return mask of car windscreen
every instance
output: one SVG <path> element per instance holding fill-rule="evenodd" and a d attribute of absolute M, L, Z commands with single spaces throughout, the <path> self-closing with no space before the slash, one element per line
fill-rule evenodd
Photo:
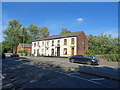
<path fill-rule="evenodd" d="M 91 58 L 89 56 L 85 55 L 83 55 L 83 57 L 87 58 Z"/>

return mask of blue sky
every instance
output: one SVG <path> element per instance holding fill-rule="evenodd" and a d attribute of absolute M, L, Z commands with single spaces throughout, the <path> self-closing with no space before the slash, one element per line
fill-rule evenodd
<path fill-rule="evenodd" d="M 81 31 L 81 30 L 85 32 L 86 35 L 92 34 L 94 35 L 98 35 L 98 34 L 103 32 L 107 34 L 111 34 L 114 36 L 112 37 L 117 37 L 118 31 L 118 3 L 116 2 L 13 2 L 3 2 L 2 5 L 2 17 L 3 29 L 5 29 L 7 25 L 9 20 L 15 19 L 19 20 L 22 24 L 22 25 L 27 27 L 31 24 L 34 24 L 38 26 L 39 27 L 45 26 L 48 28 L 51 35 L 56 35 L 60 33 L 62 28 L 66 28 L 68 30 L 73 31 L 71 32 Z"/>

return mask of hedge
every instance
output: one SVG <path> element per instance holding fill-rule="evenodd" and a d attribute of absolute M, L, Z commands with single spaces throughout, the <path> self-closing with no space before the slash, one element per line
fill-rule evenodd
<path fill-rule="evenodd" d="M 120 62 L 120 56 L 117 54 L 106 54 L 104 55 L 107 60 L 110 61 L 116 62 Z"/>

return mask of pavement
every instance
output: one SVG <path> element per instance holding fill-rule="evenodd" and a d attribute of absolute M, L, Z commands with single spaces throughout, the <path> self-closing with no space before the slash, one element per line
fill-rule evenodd
<path fill-rule="evenodd" d="M 4 77 L 2 81 L 2 88 L 4 89 L 9 88 L 16 89 L 14 88 L 22 90 L 24 88 L 116 88 L 116 90 L 119 90 L 119 81 L 115 80 L 113 80 L 106 78 L 96 76 L 87 74 L 80 72 L 76 72 L 64 69 L 60 69 L 62 68 L 60 67 L 62 65 L 66 67 L 70 67 L 68 66 L 74 67 L 78 64 L 74 63 L 70 63 L 62 61 L 58 64 L 61 65 L 57 67 L 54 67 L 53 63 L 56 65 L 57 62 L 52 60 L 52 57 L 51 60 L 46 60 L 42 57 L 43 59 L 38 58 L 38 59 L 33 58 L 35 57 L 24 57 L 14 58 L 7 57 L 7 58 L 2 60 L 2 77 Z M 50 63 L 49 65 L 47 64 Z M 63 63 L 65 64 L 62 64 Z"/>
<path fill-rule="evenodd" d="M 49 65 L 55 67 L 60 67 L 60 68 L 65 70 L 68 71 L 81 72 L 89 74 L 94 75 L 101 77 L 107 78 L 111 79 L 120 80 L 119 76 L 120 68 L 118 68 L 118 63 L 116 62 L 100 61 L 100 65 L 90 65 L 82 64 L 74 63 L 70 63 L 68 58 L 59 58 L 53 57 L 55 58 L 51 57 L 24 57 L 31 61 L 35 63 L 41 63 L 45 65 Z"/>

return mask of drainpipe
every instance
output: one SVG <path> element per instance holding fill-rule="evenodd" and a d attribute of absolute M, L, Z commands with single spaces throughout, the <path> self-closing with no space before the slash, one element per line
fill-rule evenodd
<path fill-rule="evenodd" d="M 45 41 L 45 57 L 46 55 L 46 39 Z"/>

